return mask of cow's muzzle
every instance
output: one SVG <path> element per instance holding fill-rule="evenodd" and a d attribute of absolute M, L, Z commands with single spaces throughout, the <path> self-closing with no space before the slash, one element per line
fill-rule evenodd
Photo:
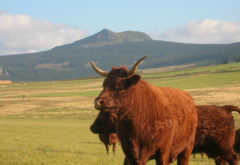
<path fill-rule="evenodd" d="M 96 135 L 97 131 L 96 129 L 93 124 L 90 128 L 91 132 L 95 133 Z"/>

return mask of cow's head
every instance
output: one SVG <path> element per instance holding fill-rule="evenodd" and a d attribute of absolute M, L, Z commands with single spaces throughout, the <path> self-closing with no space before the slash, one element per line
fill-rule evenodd
<path fill-rule="evenodd" d="M 90 62 L 90 63 L 95 71 L 99 74 L 105 77 L 106 77 L 103 84 L 103 89 L 99 96 L 94 100 L 94 102 L 95 108 L 99 110 L 114 109 L 116 110 L 120 108 L 119 106 L 121 106 L 117 98 L 122 97 L 124 97 L 124 92 L 129 88 L 137 83 L 141 78 L 140 76 L 136 74 L 138 68 L 140 64 L 147 56 L 145 56 L 138 60 L 130 71 L 128 69 L 124 67 L 114 68 L 109 72 L 107 72 L 99 68 L 92 62 Z"/>
<path fill-rule="evenodd" d="M 110 110 L 111 111 L 100 111 L 97 117 L 92 125 L 91 124 L 90 130 L 94 133 L 113 133 L 117 132 L 115 130 L 116 119 L 117 119 L 115 112 Z"/>

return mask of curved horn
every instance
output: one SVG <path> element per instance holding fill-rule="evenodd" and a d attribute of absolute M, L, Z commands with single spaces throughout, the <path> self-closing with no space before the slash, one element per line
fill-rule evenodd
<path fill-rule="evenodd" d="M 137 61 L 130 71 L 129 72 L 129 76 L 130 76 L 134 75 L 137 71 L 139 66 L 144 59 L 148 57 L 149 56 L 145 56 L 143 57 Z"/>
<path fill-rule="evenodd" d="M 99 68 L 91 61 L 90 62 L 90 63 L 94 70 L 99 74 L 105 77 L 107 77 L 109 73 Z"/>

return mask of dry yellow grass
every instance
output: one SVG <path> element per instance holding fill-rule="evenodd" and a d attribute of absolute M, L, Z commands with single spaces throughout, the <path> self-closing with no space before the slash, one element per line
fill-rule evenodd
<path fill-rule="evenodd" d="M 196 104 L 200 105 L 201 104 L 206 104 L 225 105 L 231 105 L 240 106 L 240 85 L 235 85 L 233 86 L 226 86 L 210 88 L 205 88 L 188 90 L 188 92 L 190 92 L 194 99 L 196 103 Z"/>
<path fill-rule="evenodd" d="M 80 83 L 74 86 L 70 85 L 65 85 L 62 81 L 59 86 L 59 82 L 55 83 L 54 82 L 42 85 L 36 86 L 30 83 L 16 83 L 11 86 L 1 86 L 0 93 L 0 116 L 15 114 L 38 113 L 44 111 L 47 113 L 51 112 L 51 110 L 61 109 L 61 114 L 66 108 L 66 114 L 67 112 L 71 113 L 77 109 L 82 110 L 89 110 L 94 108 L 92 103 L 94 98 L 93 96 L 78 96 L 78 92 L 83 92 L 87 93 L 88 92 L 100 90 L 102 82 L 100 81 L 95 82 L 80 84 Z"/>
<path fill-rule="evenodd" d="M 93 109 L 93 102 L 94 96 L 85 96 L 87 97 L 79 96 L 72 96 L 60 97 L 56 96 L 48 97 L 27 97 L 36 94 L 42 94 L 52 92 L 52 93 L 65 92 L 87 91 L 86 92 L 97 90 L 100 90 L 101 88 L 99 83 L 95 83 L 84 86 L 73 88 L 71 90 L 67 89 L 56 89 L 54 88 L 46 91 L 46 90 L 33 89 L 29 90 L 6 91 L 2 91 L 1 94 L 3 95 L 0 99 L 1 104 L 0 105 L 0 115 L 16 114 L 27 113 L 36 113 L 42 109 L 58 109 L 56 108 L 76 109 L 89 110 Z M 197 105 L 210 104 L 221 105 L 225 105 L 229 104 L 233 105 L 240 106 L 240 85 L 235 85 L 233 86 L 226 86 L 211 88 L 207 88 L 187 90 L 189 91 L 193 97 Z"/>
<path fill-rule="evenodd" d="M 75 96 L 71 97 L 52 97 L 32 98 L 1 98 L 0 100 L 1 104 L 0 105 L 0 115 L 18 114 L 25 113 L 37 113 L 38 110 L 47 109 L 65 108 L 68 109 L 93 109 L 92 98 L 78 97 Z"/>

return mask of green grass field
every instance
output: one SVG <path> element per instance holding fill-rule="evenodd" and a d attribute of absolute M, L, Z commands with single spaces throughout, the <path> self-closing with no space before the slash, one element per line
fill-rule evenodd
<path fill-rule="evenodd" d="M 91 133 L 89 128 L 98 113 L 93 107 L 93 99 L 100 93 L 103 79 L 101 78 L 94 79 L 63 81 L 35 82 L 21 82 L 10 84 L 0 84 L 0 165 L 104 165 L 119 165 L 123 163 L 124 156 L 119 145 L 116 154 L 106 155 L 105 148 L 100 142 L 97 135 Z M 189 91 L 197 104 L 212 104 L 221 105 L 230 104 L 240 106 L 240 62 L 234 64 L 230 64 L 206 67 L 185 69 L 180 71 L 172 71 L 161 73 L 152 73 L 141 76 L 148 81 L 158 86 L 168 86 L 180 88 Z M 191 165 L 212 165 L 215 163 L 205 156 L 203 160 L 200 155 L 196 155 L 195 159 L 191 158 Z M 236 127 L 240 129 L 240 118 L 239 114 L 234 113 Z M 154 160 L 147 164 L 154 164 Z"/>

